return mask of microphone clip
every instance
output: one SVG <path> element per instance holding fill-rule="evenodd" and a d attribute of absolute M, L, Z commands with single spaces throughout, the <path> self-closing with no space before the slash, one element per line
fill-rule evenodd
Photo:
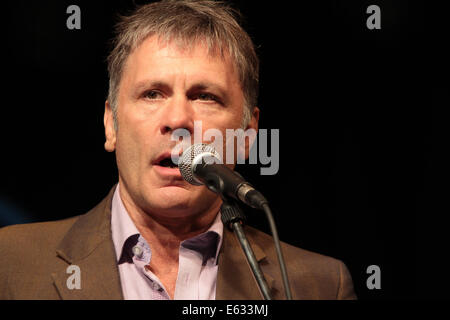
<path fill-rule="evenodd" d="M 237 222 L 241 224 L 244 224 L 246 220 L 246 217 L 236 200 L 231 198 L 222 196 L 223 203 L 220 210 L 221 214 L 221 218 L 223 223 L 229 230 L 233 231 L 233 223 Z"/>

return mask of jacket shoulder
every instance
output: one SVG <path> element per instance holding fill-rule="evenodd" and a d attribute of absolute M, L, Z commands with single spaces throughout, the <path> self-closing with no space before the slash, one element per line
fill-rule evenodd
<path fill-rule="evenodd" d="M 318 263 L 321 264 L 325 263 L 333 265 L 340 262 L 337 259 L 298 247 L 292 245 L 282 241 L 280 241 L 283 253 L 287 257 L 292 258 L 289 262 L 296 262 L 301 260 L 303 263 L 314 264 Z M 266 252 L 271 256 L 276 254 L 274 242 L 273 237 L 269 235 L 264 232 L 259 230 L 252 227 L 247 227 L 247 232 L 255 242 L 262 246 Z"/>
<path fill-rule="evenodd" d="M 2 257 L 0 265 L 0 288 L 5 289 L 12 278 L 19 278 L 28 279 L 30 274 L 39 275 L 47 271 L 46 266 L 56 259 L 56 248 L 64 236 L 71 227 L 78 217 L 73 217 L 66 219 L 57 221 L 33 223 L 7 226 L 0 229 L 0 256 Z M 0 297 L 6 294 L 6 292 L 1 292 Z"/>
<path fill-rule="evenodd" d="M 40 260 L 47 257 L 55 255 L 55 251 L 58 245 L 64 236 L 78 218 L 78 216 L 66 219 L 55 221 L 24 224 L 7 226 L 0 229 L 0 254 L 4 263 L 0 263 L 0 274 L 4 272 L 3 268 L 7 265 L 14 265 L 19 268 L 24 262 L 36 259 Z"/>
<path fill-rule="evenodd" d="M 0 252 L 5 253 L 12 249 L 14 251 L 34 248 L 37 246 L 45 246 L 47 247 L 56 246 L 65 234 L 71 227 L 78 218 L 78 216 L 61 220 L 13 225 L 1 228 L 0 229 Z"/>
<path fill-rule="evenodd" d="M 351 276 L 346 266 L 341 260 L 294 246 L 290 244 L 280 241 L 282 251 L 288 272 L 288 276 L 291 284 L 291 289 L 295 299 L 356 299 L 354 292 Z M 273 237 L 261 231 L 251 227 L 247 227 L 247 233 L 253 240 L 256 243 L 263 248 L 267 256 L 266 258 L 272 267 L 270 273 L 279 275 L 280 286 L 282 284 L 277 255 L 276 252 Z"/>

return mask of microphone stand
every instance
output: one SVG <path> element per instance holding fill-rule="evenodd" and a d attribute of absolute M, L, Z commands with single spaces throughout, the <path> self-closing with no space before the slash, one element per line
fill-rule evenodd
<path fill-rule="evenodd" d="M 234 199 L 222 196 L 223 203 L 221 207 L 221 217 L 223 224 L 233 231 L 238 239 L 253 273 L 261 293 L 265 300 L 271 300 L 270 291 L 266 280 L 260 268 L 250 244 L 247 239 L 242 226 L 245 220 L 245 216 Z"/>

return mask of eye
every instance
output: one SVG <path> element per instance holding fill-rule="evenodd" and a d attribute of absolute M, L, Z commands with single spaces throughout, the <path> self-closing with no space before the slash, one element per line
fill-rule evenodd
<path fill-rule="evenodd" d="M 204 93 L 202 93 L 198 95 L 198 99 L 203 100 L 216 100 L 214 96 L 210 94 Z"/>
<path fill-rule="evenodd" d="M 159 92 L 155 90 L 148 90 L 150 91 L 146 91 L 143 95 L 144 98 L 151 99 L 151 100 L 158 99 L 162 97 L 162 94 Z"/>
<path fill-rule="evenodd" d="M 214 102 L 221 103 L 220 99 L 216 96 L 214 94 L 206 93 L 200 93 L 196 95 L 195 99 L 197 99 L 203 101 L 210 101 Z"/>

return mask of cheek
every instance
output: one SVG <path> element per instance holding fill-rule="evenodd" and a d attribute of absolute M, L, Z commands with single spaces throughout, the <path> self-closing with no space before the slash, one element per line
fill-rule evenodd
<path fill-rule="evenodd" d="M 147 161 L 148 152 L 150 149 L 149 140 L 149 135 L 145 126 L 126 121 L 126 118 L 121 118 L 118 123 L 119 124 L 117 133 L 116 152 L 118 163 L 120 162 L 122 169 L 129 169 L 131 168 L 136 169 L 140 167 L 139 164 Z"/>
<path fill-rule="evenodd" d="M 236 130 L 240 129 L 240 123 L 241 119 L 239 118 L 237 119 L 230 119 L 228 122 L 223 122 L 209 123 L 207 127 L 203 129 L 202 142 L 204 143 L 211 144 L 220 155 L 223 162 L 227 164 L 234 164 L 236 161 L 238 140 L 236 137 Z M 229 124 L 225 126 L 225 123 Z"/>
<path fill-rule="evenodd" d="M 140 109 L 133 105 L 128 105 L 124 104 L 123 108 L 119 108 L 118 117 L 118 129 L 119 137 L 132 145 L 135 144 L 144 145 L 148 142 L 153 126 L 151 119 L 148 115 L 144 115 L 140 110 Z"/>
<path fill-rule="evenodd" d="M 125 134 L 124 126 L 120 127 L 120 125 L 117 136 L 116 151 L 116 156 L 118 168 L 120 173 L 132 172 L 138 168 L 139 158 L 139 148 L 135 143 L 137 141 L 129 136 L 131 135 Z"/>
<path fill-rule="evenodd" d="M 241 111 L 234 109 L 229 108 L 229 110 L 218 112 L 211 116 L 203 116 L 203 127 L 204 131 L 210 129 L 214 129 L 219 130 L 223 132 L 227 129 L 235 129 L 240 128 L 243 114 L 241 109 Z"/>

